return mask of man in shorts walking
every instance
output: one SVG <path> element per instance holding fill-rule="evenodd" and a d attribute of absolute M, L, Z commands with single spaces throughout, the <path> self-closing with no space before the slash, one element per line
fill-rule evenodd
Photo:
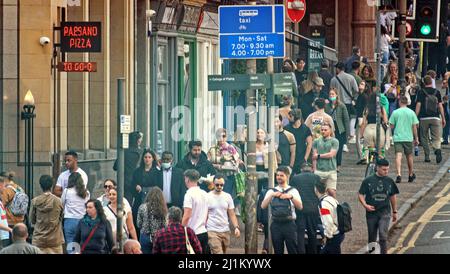
<path fill-rule="evenodd" d="M 413 183 L 416 178 L 416 176 L 413 171 L 413 149 L 414 145 L 418 145 L 418 141 L 417 126 L 419 125 L 419 121 L 415 113 L 407 107 L 408 103 L 407 97 L 403 96 L 400 99 L 400 107 L 393 112 L 389 120 L 392 128 L 395 128 L 393 139 L 394 139 L 394 145 L 396 156 L 396 170 L 397 174 L 396 183 L 400 183 L 402 179 L 401 176 L 401 171 L 402 153 L 406 155 L 409 173 L 408 182 Z"/>
<path fill-rule="evenodd" d="M 313 143 L 313 167 L 314 173 L 326 181 L 326 190 L 329 195 L 335 198 L 336 197 L 337 181 L 337 170 L 336 155 L 339 148 L 339 141 L 335 138 L 331 136 L 332 132 L 332 126 L 328 123 L 324 123 L 321 127 L 321 133 L 322 137 L 317 139 Z"/>

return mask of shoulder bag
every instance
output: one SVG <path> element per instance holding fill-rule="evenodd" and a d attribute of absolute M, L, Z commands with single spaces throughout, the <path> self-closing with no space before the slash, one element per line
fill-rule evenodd
<path fill-rule="evenodd" d="M 336 78 L 340 84 L 343 88 L 346 94 L 351 98 L 353 106 L 354 104 L 355 106 L 355 100 L 351 93 L 349 92 L 338 76 L 336 74 Z"/>
<path fill-rule="evenodd" d="M 84 251 L 87 245 L 90 241 L 98 227 L 99 227 L 100 223 L 98 223 L 91 231 L 89 235 L 88 236 L 88 237 L 82 245 L 81 250 L 80 248 L 80 253 L 81 255 Z"/>
<path fill-rule="evenodd" d="M 187 227 L 184 227 L 186 243 L 187 254 L 195 254 L 195 252 L 193 248 L 190 243 L 187 231 Z"/>

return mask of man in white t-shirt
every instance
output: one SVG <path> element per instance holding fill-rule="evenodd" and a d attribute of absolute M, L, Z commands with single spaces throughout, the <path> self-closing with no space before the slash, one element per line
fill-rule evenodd
<path fill-rule="evenodd" d="M 86 173 L 80 168 L 78 166 L 78 156 L 76 152 L 74 151 L 69 151 L 65 153 L 65 165 L 67 169 L 67 170 L 61 173 L 58 178 L 57 181 L 56 185 L 54 189 L 54 194 L 60 198 L 65 188 L 67 187 L 68 183 L 68 179 L 71 173 L 76 172 L 80 173 L 80 174 L 87 189 L 88 183 L 88 177 Z"/>
<path fill-rule="evenodd" d="M 297 227 L 295 222 L 296 218 L 295 209 L 302 210 L 303 208 L 302 201 L 299 193 L 297 189 L 288 185 L 290 173 L 289 167 L 282 166 L 277 169 L 276 176 L 276 180 L 278 184 L 274 189 L 269 189 L 266 194 L 261 206 L 262 209 L 266 209 L 270 204 L 272 211 L 272 222 L 270 226 L 274 250 L 275 254 L 284 254 L 285 243 L 289 254 L 298 254 L 297 241 Z M 286 204 L 286 200 L 289 200 L 289 204 Z"/>
<path fill-rule="evenodd" d="M 223 191 L 225 180 L 222 174 L 216 174 L 214 180 L 215 189 L 208 193 L 208 218 L 206 226 L 208 233 L 208 239 L 212 254 L 225 254 L 230 242 L 230 232 L 229 221 L 230 219 L 234 227 L 234 234 L 238 239 L 240 236 L 239 224 L 234 211 L 234 205 L 233 200 L 230 194 Z"/>
<path fill-rule="evenodd" d="M 188 189 L 184 197 L 184 201 L 183 205 L 184 209 L 184 213 L 182 221 L 182 226 L 191 228 L 195 233 L 201 244 L 202 248 L 203 254 L 209 254 L 208 238 L 208 234 L 206 228 L 206 223 L 208 216 L 208 194 L 198 186 L 198 182 L 200 178 L 200 174 L 197 170 L 189 169 L 184 172 L 185 182 L 186 186 Z"/>

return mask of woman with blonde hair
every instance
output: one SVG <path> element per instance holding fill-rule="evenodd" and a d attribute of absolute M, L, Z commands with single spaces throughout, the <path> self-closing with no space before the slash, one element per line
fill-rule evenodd
<path fill-rule="evenodd" d="M 143 204 L 139 208 L 137 218 L 137 226 L 140 230 L 140 242 L 143 254 L 152 254 L 154 236 L 157 231 L 165 227 L 167 223 L 166 216 L 168 212 L 167 206 L 164 197 L 163 193 L 160 188 L 156 187 L 152 187 L 147 195 Z"/>
<path fill-rule="evenodd" d="M 306 94 L 314 89 L 314 84 L 319 77 L 317 72 L 315 71 L 310 71 L 308 74 L 307 79 L 301 83 L 301 94 L 302 96 Z"/>

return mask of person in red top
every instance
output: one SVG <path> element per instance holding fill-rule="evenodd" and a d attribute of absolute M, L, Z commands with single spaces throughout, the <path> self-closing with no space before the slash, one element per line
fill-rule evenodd
<path fill-rule="evenodd" d="M 170 207 L 168 214 L 169 223 L 167 227 L 160 230 L 155 234 L 153 246 L 153 254 L 188 254 L 186 243 L 185 228 L 181 224 L 182 216 L 182 212 L 180 208 L 176 207 Z M 190 244 L 194 250 L 195 254 L 202 254 L 202 248 L 200 242 L 192 229 L 186 226 L 186 230 Z"/>

